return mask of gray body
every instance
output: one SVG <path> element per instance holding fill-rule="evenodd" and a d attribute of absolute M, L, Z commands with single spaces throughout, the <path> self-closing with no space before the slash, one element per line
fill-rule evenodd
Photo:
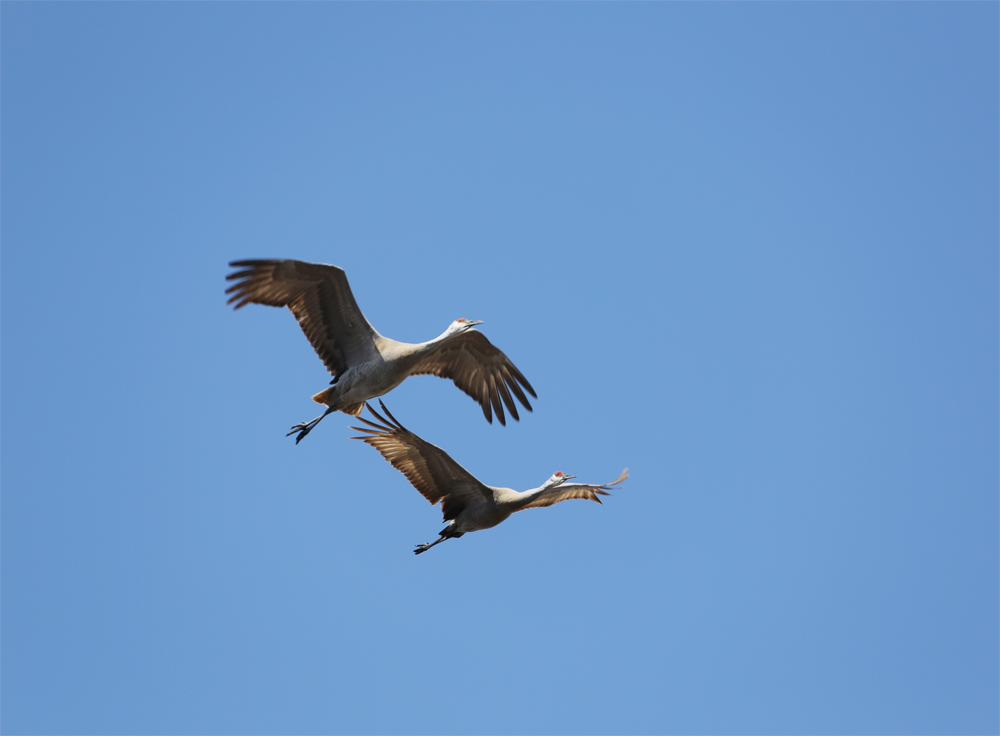
<path fill-rule="evenodd" d="M 440 344 L 457 335 L 456 331 L 449 330 L 433 340 L 423 343 L 414 344 L 401 342 L 378 335 L 373 342 L 375 349 L 367 360 L 347 367 L 343 373 L 338 375 L 324 398 L 331 410 L 337 410 L 385 395 L 398 386 L 413 373 L 414 368 L 420 363 L 421 358 L 433 352 Z"/>

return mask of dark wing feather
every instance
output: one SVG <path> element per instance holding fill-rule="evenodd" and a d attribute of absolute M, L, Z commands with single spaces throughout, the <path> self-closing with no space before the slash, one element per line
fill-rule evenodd
<path fill-rule="evenodd" d="M 380 400 L 380 404 L 387 417 L 382 416 L 366 403 L 369 412 L 378 421 L 372 421 L 359 417 L 360 421 L 370 427 L 351 427 L 367 435 L 353 438 L 363 441 L 378 450 L 386 460 L 402 473 L 432 505 L 443 499 L 442 508 L 445 520 L 453 519 L 478 495 L 492 499 L 492 491 L 455 461 L 442 449 L 420 438 L 402 426 L 391 414 Z"/>
<path fill-rule="evenodd" d="M 316 352 L 332 375 L 338 376 L 350 365 L 369 361 L 377 355 L 375 344 L 378 334 L 368 322 L 356 303 L 343 269 L 332 265 L 308 263 L 294 260 L 245 260 L 230 262 L 230 266 L 241 270 L 228 275 L 227 280 L 237 281 L 225 292 L 232 295 L 227 303 L 236 302 L 234 309 L 238 309 L 250 303 L 289 308 Z"/>
<path fill-rule="evenodd" d="M 452 379 L 456 386 L 480 403 L 486 419 L 491 423 L 494 410 L 501 425 L 506 425 L 504 405 L 515 420 L 520 419 L 511 393 L 531 412 L 532 408 L 521 387 L 537 399 L 535 392 L 527 380 L 505 354 L 493 345 L 484 334 L 476 330 L 470 330 L 440 344 L 437 348 L 420 358 L 410 375 L 429 374 Z"/>
<path fill-rule="evenodd" d="M 613 482 L 601 485 L 573 484 L 563 484 L 549 489 L 531 502 L 520 509 L 546 507 L 565 500 L 576 499 L 588 499 L 601 503 L 599 496 L 612 495 L 606 492 L 629 477 L 627 467 L 618 478 Z"/>

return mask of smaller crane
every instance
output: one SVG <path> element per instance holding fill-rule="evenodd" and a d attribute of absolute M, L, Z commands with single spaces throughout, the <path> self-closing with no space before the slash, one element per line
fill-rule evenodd
<path fill-rule="evenodd" d="M 422 439 L 401 425 L 379 399 L 385 417 L 381 416 L 366 401 L 366 406 L 377 423 L 359 416 L 358 419 L 369 427 L 351 427 L 366 435 L 352 438 L 363 441 L 378 450 L 432 505 L 441 502 L 444 520 L 450 522 L 434 542 L 416 546 L 416 555 L 449 538 L 459 538 L 465 533 L 493 527 L 505 520 L 514 512 L 529 508 L 545 507 L 569 499 L 588 499 L 601 503 L 599 496 L 609 496 L 608 490 L 628 478 L 627 468 L 614 482 L 602 485 L 566 484 L 567 480 L 577 477 L 557 471 L 540 487 L 522 492 L 508 488 L 487 486 L 462 467 L 440 448 Z"/>

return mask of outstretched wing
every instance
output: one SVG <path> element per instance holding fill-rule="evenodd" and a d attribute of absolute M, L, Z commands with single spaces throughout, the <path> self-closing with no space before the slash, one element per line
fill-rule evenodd
<path fill-rule="evenodd" d="M 440 448 L 422 439 L 402 426 L 391 414 L 380 399 L 380 404 L 387 418 L 381 416 L 366 402 L 366 407 L 378 423 L 359 417 L 360 421 L 371 428 L 351 427 L 367 435 L 351 438 L 361 440 L 378 450 L 386 460 L 399 470 L 430 503 L 435 504 L 443 499 L 442 508 L 445 520 L 454 519 L 462 509 L 479 496 L 492 499 L 492 490 L 477 479 Z"/>
<path fill-rule="evenodd" d="M 294 260 L 245 260 L 229 262 L 231 267 L 242 269 L 228 275 L 227 280 L 237 281 L 225 293 L 234 295 L 226 303 L 236 302 L 235 310 L 250 303 L 289 308 L 316 352 L 332 375 L 338 376 L 350 365 L 368 361 L 377 356 L 375 341 L 379 335 L 366 319 L 356 303 L 343 269 L 332 265 L 308 263 Z"/>
<path fill-rule="evenodd" d="M 564 484 L 550 488 L 530 503 L 517 510 L 549 506 L 564 500 L 575 499 L 588 499 L 600 503 L 599 496 L 612 495 L 607 492 L 611 487 L 621 483 L 629 477 L 627 467 L 615 481 L 602 485 L 570 484 Z"/>
<path fill-rule="evenodd" d="M 452 379 L 456 386 L 480 403 L 486 419 L 491 423 L 494 409 L 500 423 L 505 426 L 504 403 L 515 421 L 519 418 L 511 393 L 531 412 L 532 408 L 521 386 L 536 399 L 538 397 L 528 381 L 504 353 L 497 348 L 479 331 L 471 330 L 444 342 L 434 350 L 420 358 L 410 375 L 427 374 Z"/>

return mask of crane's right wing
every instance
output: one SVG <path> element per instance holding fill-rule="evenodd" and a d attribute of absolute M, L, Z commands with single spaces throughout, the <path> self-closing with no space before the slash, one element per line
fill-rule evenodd
<path fill-rule="evenodd" d="M 378 334 L 369 323 L 357 305 L 343 269 L 332 265 L 308 263 L 294 260 L 245 260 L 230 262 L 231 267 L 242 269 L 228 275 L 227 279 L 237 282 L 225 291 L 234 295 L 226 303 L 237 302 L 234 309 L 238 309 L 250 303 L 289 308 L 316 352 L 332 375 L 338 376 L 350 365 L 368 361 L 378 355 L 375 343 Z"/>
<path fill-rule="evenodd" d="M 612 495 L 607 492 L 614 486 L 622 482 L 628 478 L 628 471 L 627 467 L 615 481 L 601 485 L 579 484 L 571 484 L 565 483 L 549 489 L 544 492 L 533 501 L 519 510 L 549 506 L 565 500 L 576 499 L 588 499 L 600 503 L 599 495 Z"/>
<path fill-rule="evenodd" d="M 470 330 L 440 344 L 429 353 L 423 355 L 412 370 L 412 375 L 429 374 L 452 379 L 456 386 L 480 403 L 484 415 L 491 424 L 495 412 L 500 423 L 505 426 L 504 403 L 514 419 L 519 420 L 517 409 L 512 397 L 512 392 L 529 412 L 532 408 L 521 387 L 537 399 L 535 392 L 528 381 L 504 353 L 492 344 L 484 334 L 476 330 Z"/>
<path fill-rule="evenodd" d="M 378 450 L 386 460 L 402 473 L 421 494 L 433 505 L 444 499 L 442 506 L 446 521 L 455 518 L 460 510 L 479 495 L 492 499 L 492 491 L 438 447 L 422 439 L 401 425 L 391 414 L 380 399 L 380 405 L 388 418 L 381 417 L 366 401 L 366 407 L 378 423 L 359 417 L 357 418 L 371 428 L 351 427 L 368 435 L 351 438 L 363 441 Z"/>

